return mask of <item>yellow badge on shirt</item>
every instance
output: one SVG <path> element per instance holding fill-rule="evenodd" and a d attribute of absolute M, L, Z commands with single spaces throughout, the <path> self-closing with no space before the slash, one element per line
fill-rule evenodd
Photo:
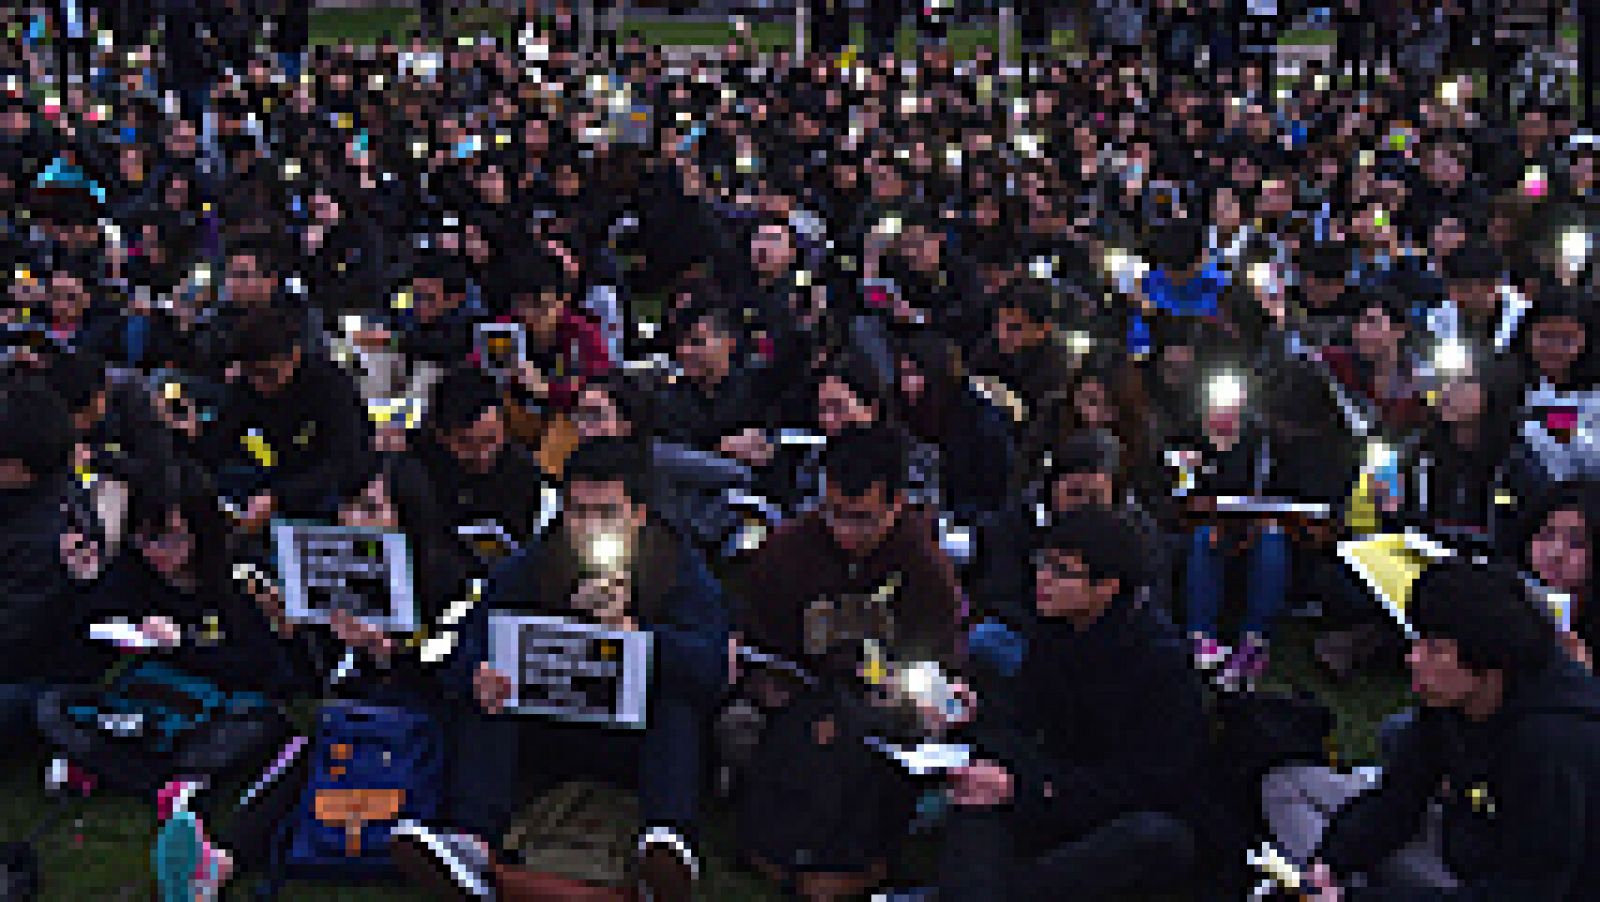
<path fill-rule="evenodd" d="M 241 441 L 247 451 L 256 462 L 261 466 L 269 469 L 275 466 L 276 460 L 275 452 L 269 443 L 258 429 L 250 429 L 241 437 Z"/>

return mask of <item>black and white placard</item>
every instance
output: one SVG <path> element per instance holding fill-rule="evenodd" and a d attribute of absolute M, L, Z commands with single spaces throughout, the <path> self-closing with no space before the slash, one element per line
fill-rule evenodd
<path fill-rule="evenodd" d="M 505 707 L 519 713 L 547 716 L 567 721 L 636 729 L 645 728 L 652 643 L 648 631 L 619 631 L 563 618 L 506 614 L 490 615 L 491 666 L 511 679 L 513 689 Z"/>
<path fill-rule="evenodd" d="M 288 522 L 273 523 L 273 535 L 278 569 L 282 579 L 286 617 L 297 622 L 326 622 L 333 611 L 346 610 L 364 623 L 389 633 L 413 632 L 417 627 L 411 561 L 406 537 L 399 532 Z"/>

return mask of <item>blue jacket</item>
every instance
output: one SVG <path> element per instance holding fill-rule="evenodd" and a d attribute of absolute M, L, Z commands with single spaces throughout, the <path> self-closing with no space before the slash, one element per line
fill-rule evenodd
<path fill-rule="evenodd" d="M 673 697 L 709 707 L 719 700 L 727 683 L 727 647 L 731 624 L 722 589 L 694 547 L 668 528 L 651 522 L 645 529 L 662 546 L 661 566 L 654 568 L 649 560 L 638 560 L 634 574 L 636 620 L 652 635 L 654 666 L 650 688 L 655 697 Z M 567 609 L 566 597 L 549 597 L 547 570 L 561 567 L 563 530 L 558 523 L 538 542 L 525 547 L 501 565 L 491 577 L 483 601 L 472 611 L 455 658 L 455 679 L 469 685 L 479 663 L 489 659 L 488 615 L 495 611 L 561 616 Z M 641 604 L 641 592 L 655 596 L 649 604 Z"/>

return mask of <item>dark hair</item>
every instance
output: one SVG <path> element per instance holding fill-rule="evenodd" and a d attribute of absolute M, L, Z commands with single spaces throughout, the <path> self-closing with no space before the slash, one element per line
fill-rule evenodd
<path fill-rule="evenodd" d="M 428 409 L 429 424 L 434 432 L 453 432 L 473 424 L 490 409 L 500 404 L 502 399 L 493 379 L 476 366 L 462 365 L 451 370 L 434 386 Z"/>
<path fill-rule="evenodd" d="M 363 491 L 375 480 L 381 478 L 387 495 L 396 512 L 399 531 L 406 535 L 410 545 L 414 580 L 418 586 L 418 598 L 430 603 L 440 597 L 439 593 L 448 589 L 448 581 L 455 578 L 466 569 L 453 537 L 454 524 L 448 521 L 437 499 L 432 482 L 424 465 L 417 459 L 405 454 L 374 454 L 366 457 L 360 478 L 353 481 L 352 498 Z"/>
<path fill-rule="evenodd" d="M 47 377 L 51 385 L 72 412 L 76 413 L 83 410 L 98 393 L 107 389 L 105 361 L 101 356 L 91 351 L 79 350 L 63 354 L 53 357 Z"/>
<path fill-rule="evenodd" d="M 1581 479 L 1556 484 L 1526 504 L 1522 516 L 1517 520 L 1514 552 L 1519 562 L 1526 566 L 1532 565 L 1528 558 L 1532 541 L 1554 512 L 1565 510 L 1574 510 L 1583 513 L 1591 556 L 1589 586 L 1594 587 L 1596 571 L 1595 554 L 1600 554 L 1600 483 Z"/>
<path fill-rule="evenodd" d="M 1020 311 L 1036 324 L 1047 325 L 1054 323 L 1056 309 L 1055 300 L 1049 288 L 1030 280 L 1022 280 L 1005 291 L 995 306 L 995 310 L 1011 310 Z"/>
<path fill-rule="evenodd" d="M 1538 673 L 1553 659 L 1556 649 L 1554 624 L 1538 609 L 1518 574 L 1505 564 L 1452 559 L 1429 566 L 1412 586 L 1409 612 L 1414 628 L 1421 637 L 1454 640 L 1461 662 L 1474 671 L 1502 670 L 1512 680 Z"/>
<path fill-rule="evenodd" d="M 646 490 L 649 477 L 649 459 L 642 445 L 631 438 L 603 437 L 584 443 L 574 450 L 565 463 L 563 470 L 563 487 L 569 487 L 575 482 L 622 482 L 629 498 L 636 504 L 647 503 Z"/>
<path fill-rule="evenodd" d="M 1043 469 L 1045 478 L 1050 479 L 1065 475 L 1096 473 L 1103 473 L 1114 478 L 1118 472 L 1120 452 L 1119 444 L 1115 436 L 1105 431 L 1096 429 L 1085 429 L 1074 432 L 1067 437 L 1053 450 L 1048 453 L 1047 462 Z"/>
<path fill-rule="evenodd" d="M 828 442 L 823 457 L 823 468 L 829 483 L 836 486 L 844 496 L 859 497 L 867 493 L 876 484 L 882 484 L 886 495 L 892 497 L 904 488 L 907 468 L 904 444 L 899 433 L 888 426 L 850 427 Z"/>
<path fill-rule="evenodd" d="M 235 331 L 231 343 L 232 356 L 236 361 L 252 363 L 283 359 L 301 346 L 303 335 L 303 324 L 298 316 L 285 309 L 274 307 L 250 312 L 241 322 Z"/>
<path fill-rule="evenodd" d="M 578 395 L 591 390 L 600 391 L 610 398 L 617 409 L 618 417 L 631 425 L 631 434 L 635 436 L 645 436 L 653 434 L 654 430 L 650 394 L 631 377 L 618 371 L 609 375 L 588 381 Z"/>
<path fill-rule="evenodd" d="M 890 384 L 886 384 L 879 371 L 862 352 L 846 349 L 828 365 L 818 378 L 816 383 L 817 389 L 826 379 L 833 378 L 842 383 L 864 402 L 876 408 L 880 422 L 889 421 L 897 408 L 893 389 Z"/>
<path fill-rule="evenodd" d="M 1464 281 L 1487 280 L 1497 278 L 1504 267 L 1504 263 L 1501 253 L 1485 239 L 1472 239 L 1451 253 L 1444 261 L 1444 268 L 1447 281 Z"/>
<path fill-rule="evenodd" d="M 69 408 L 56 392 L 31 380 L 19 380 L 0 388 L 0 460 L 8 459 L 20 461 L 39 480 L 50 478 L 65 472 L 69 466 L 74 439 Z"/>
<path fill-rule="evenodd" d="M 205 594 L 227 591 L 230 564 L 229 527 L 217 502 L 218 493 L 208 474 L 193 462 L 168 460 L 153 465 L 138 479 L 130 480 L 128 532 L 134 534 L 150 531 L 163 535 L 167 530 L 169 512 L 176 508 L 195 540 L 189 568 L 196 578 L 198 593 Z"/>
<path fill-rule="evenodd" d="M 1148 550 L 1127 521 L 1115 512 L 1102 508 L 1090 508 L 1075 512 L 1070 516 L 1055 517 L 1049 528 L 1039 537 L 1036 551 L 1057 550 L 1079 556 L 1093 581 L 1118 580 L 1121 591 L 1127 592 L 1143 584 L 1147 576 L 1144 559 Z"/>

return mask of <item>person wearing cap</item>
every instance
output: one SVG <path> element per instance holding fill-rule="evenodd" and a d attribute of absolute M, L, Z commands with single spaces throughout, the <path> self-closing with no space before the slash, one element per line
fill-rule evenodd
<path fill-rule="evenodd" d="M 1397 735 L 1379 780 L 1302 765 L 1279 767 L 1263 778 L 1262 805 L 1279 850 L 1306 875 L 1306 886 L 1321 899 L 1457 898 L 1580 900 L 1600 881 L 1600 836 L 1593 827 L 1600 804 L 1600 690 L 1592 677 L 1560 651 L 1551 622 L 1510 567 L 1458 557 L 1427 567 L 1411 587 L 1407 615 L 1412 634 L 1406 662 L 1421 709 Z"/>
<path fill-rule="evenodd" d="M 947 773 L 953 810 L 945 829 L 939 897 L 974 901 L 1055 898 L 1069 891 L 1073 898 L 1120 898 L 1122 893 L 1177 891 L 1193 874 L 1208 823 L 1204 767 L 1208 733 L 1201 688 L 1176 631 L 1161 609 L 1136 601 L 1145 571 L 1141 544 L 1121 517 L 1103 509 L 1087 508 L 1056 520 L 1031 543 L 1032 588 L 1019 599 L 1031 614 L 1014 672 L 974 700 L 976 721 L 968 732 L 975 760 Z"/>
<path fill-rule="evenodd" d="M 508 440 L 503 396 L 491 378 L 475 366 L 461 365 L 447 372 L 432 388 L 426 410 L 426 426 L 413 452 L 422 462 L 437 493 L 440 512 L 453 530 L 477 524 L 492 523 L 519 545 L 529 540 L 540 518 L 545 477 L 529 450 Z"/>
<path fill-rule="evenodd" d="M 232 335 L 231 354 L 235 376 L 213 422 L 202 422 L 192 407 L 172 425 L 191 442 L 201 460 L 217 470 L 220 492 L 239 506 L 236 526 L 246 533 L 258 536 L 272 518 L 323 518 L 331 516 L 371 449 L 372 428 L 351 377 L 307 345 L 298 315 L 274 308 L 249 312 Z"/>

